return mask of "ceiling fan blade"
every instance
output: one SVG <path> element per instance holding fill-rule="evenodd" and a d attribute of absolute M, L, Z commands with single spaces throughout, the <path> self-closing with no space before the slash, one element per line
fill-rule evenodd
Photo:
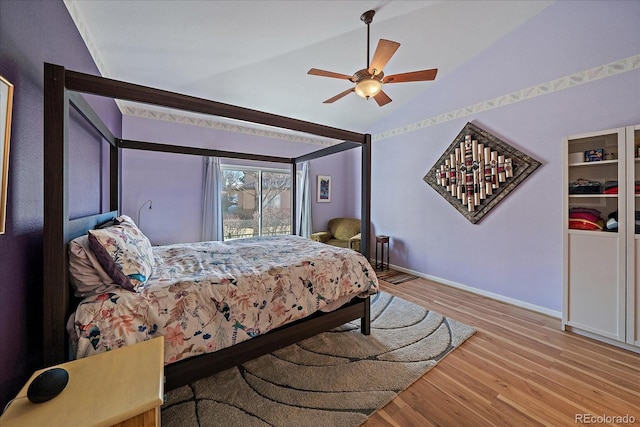
<path fill-rule="evenodd" d="M 353 76 L 348 75 L 344 74 L 327 71 L 314 68 L 313 68 L 308 71 L 308 75 L 313 75 L 327 77 L 343 79 L 351 80 Z"/>
<path fill-rule="evenodd" d="M 349 94 L 350 93 L 355 91 L 355 88 L 350 88 L 333 97 L 326 100 L 322 103 L 332 103 L 336 101 Z"/>
<path fill-rule="evenodd" d="M 375 74 L 379 74 L 383 69 L 384 67 L 400 46 L 400 43 L 383 39 L 380 39 L 368 69 L 369 73 L 374 74 L 375 69 Z"/>
<path fill-rule="evenodd" d="M 374 96 L 374 98 L 380 107 L 385 105 L 392 101 L 390 97 L 383 91 L 381 90 L 378 94 Z"/>
<path fill-rule="evenodd" d="M 424 70 L 412 72 L 403 73 L 392 75 L 387 76 L 383 78 L 383 83 L 397 83 L 404 82 L 421 81 L 425 81 L 434 80 L 436 76 L 438 69 L 430 69 L 428 70 Z"/>

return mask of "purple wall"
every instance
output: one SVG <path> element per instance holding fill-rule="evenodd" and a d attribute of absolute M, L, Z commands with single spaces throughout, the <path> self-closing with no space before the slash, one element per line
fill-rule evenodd
<path fill-rule="evenodd" d="M 391 236 L 391 263 L 399 266 L 451 282 L 559 312 L 562 305 L 562 141 L 565 136 L 640 123 L 640 70 L 631 71 L 445 122 L 373 142 L 373 186 L 372 221 L 376 229 Z M 531 20 L 443 79 L 370 132 L 374 135 L 516 91 L 638 54 L 640 50 L 640 2 L 563 2 L 555 2 Z M 468 121 L 472 122 L 540 161 L 541 167 L 476 225 L 471 224 L 423 181 L 423 177 Z"/>
<path fill-rule="evenodd" d="M 136 220 L 140 207 L 150 198 L 153 202 L 153 210 L 143 208 L 140 212 L 141 228 L 154 245 L 180 242 L 199 241 L 201 237 L 201 217 L 203 170 L 203 160 L 200 156 L 179 155 L 123 150 L 122 194 L 122 212 Z M 123 116 L 123 135 L 128 139 L 174 144 L 286 157 L 294 157 L 323 148 L 318 146 L 240 133 L 130 116 Z M 360 195 L 353 178 L 353 152 L 358 152 L 356 156 L 359 162 L 359 150 L 355 149 L 314 160 L 310 166 L 311 191 L 313 195 L 312 212 L 313 231 L 325 230 L 327 222 L 332 217 L 353 216 L 353 200 L 359 200 Z M 330 203 L 315 203 L 316 175 L 332 175 L 332 199 Z M 289 168 L 289 164 L 269 164 L 269 167 Z M 223 163 L 239 164 L 237 160 L 222 159 Z M 243 162 L 249 165 L 257 165 L 251 162 Z"/>
<path fill-rule="evenodd" d="M 0 5 L 0 73 L 15 85 L 10 158 L 6 233 L 0 236 L 0 326 L 0 407 L 13 397 L 26 380 L 41 362 L 41 311 L 43 199 L 43 62 L 59 64 L 74 70 L 97 74 L 97 70 L 63 3 L 59 1 L 11 1 L 1 0 Z M 102 150 L 97 140 L 94 144 L 70 145 L 77 160 L 70 171 L 71 180 L 82 176 L 81 184 L 70 188 L 71 215 L 99 211 L 103 193 L 100 182 L 100 173 L 96 172 Z M 97 110 L 108 118 L 107 123 L 115 134 L 120 134 L 120 118 L 113 102 L 92 102 Z M 73 126 L 72 119 L 71 136 L 76 138 L 95 139 L 86 126 Z"/>

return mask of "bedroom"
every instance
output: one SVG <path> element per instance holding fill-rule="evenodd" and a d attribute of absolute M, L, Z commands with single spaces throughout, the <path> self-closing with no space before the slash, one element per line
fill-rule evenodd
<path fill-rule="evenodd" d="M 640 123 L 638 103 L 638 68 L 568 89 L 414 131 L 379 140 L 373 156 L 373 187 L 376 195 L 395 194 L 393 203 L 372 202 L 372 220 L 376 232 L 392 235 L 391 264 L 457 284 L 461 284 L 559 316 L 562 307 L 561 158 L 561 140 L 568 135 Z M 11 160 L 7 232 L 0 237 L 0 270 L 5 284 L 1 291 L 0 376 L 3 402 L 9 399 L 34 368 L 40 355 L 37 343 L 38 327 L 32 323 L 38 306 L 28 302 L 36 299 L 41 275 L 42 193 L 42 62 L 61 63 L 71 69 L 97 74 L 97 69 L 62 2 L 16 2 L 3 0 L 0 4 L 0 73 L 16 84 Z M 581 6 L 571 2 L 557 2 L 500 41 L 402 108 L 401 112 L 367 129 L 373 136 L 505 94 L 621 60 L 638 54 L 637 3 L 588 2 Z M 474 120 L 541 161 L 544 165 L 480 224 L 472 227 L 422 181 L 422 177 L 468 120 Z M 347 202 L 349 195 L 359 192 L 336 183 L 358 181 L 339 169 L 355 161 L 348 158 L 319 166 L 315 173 L 332 175 L 335 184 L 332 203 L 319 206 L 313 221 L 326 222 L 334 208 L 352 216 L 360 208 Z M 465 258 L 466 269 L 458 270 L 459 260 L 448 255 L 457 251 L 455 243 L 468 240 L 480 243 L 479 249 Z M 108 109 L 114 130 L 143 126 L 142 119 L 119 115 L 113 108 Z M 145 211 L 142 226 L 151 226 L 162 212 L 155 200 L 153 211 Z M 499 64 L 500 78 L 491 77 L 491 69 Z M 64 48 L 56 47 L 51 40 L 64 40 Z M 127 208 L 135 215 L 141 202 Z M 524 46 L 531 51 L 528 56 L 519 55 Z M 404 173 L 389 174 L 394 169 Z"/>

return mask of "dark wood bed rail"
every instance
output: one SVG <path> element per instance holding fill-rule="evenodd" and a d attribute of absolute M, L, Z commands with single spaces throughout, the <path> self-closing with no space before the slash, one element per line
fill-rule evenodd
<path fill-rule="evenodd" d="M 338 140 L 350 141 L 359 143 L 363 143 L 363 134 L 310 122 L 260 111 L 218 102 L 196 97 L 144 86 L 68 70 L 65 70 L 65 87 L 69 90 L 84 93 L 89 93 L 110 98 L 138 102 L 215 116 L 236 119 L 248 122 L 297 131 Z"/>
<path fill-rule="evenodd" d="M 297 163 L 361 146 L 362 174 L 361 225 L 361 251 L 369 260 L 371 179 L 371 136 L 291 118 L 148 87 L 67 70 L 62 66 L 44 63 L 44 195 L 43 270 L 43 367 L 67 361 L 69 357 L 65 324 L 73 308 L 69 280 L 67 246 L 69 241 L 118 214 L 120 199 L 120 152 L 122 148 L 147 150 L 290 163 L 294 173 Z M 79 93 L 84 93 L 229 118 L 281 128 L 344 141 L 297 158 L 286 158 L 175 146 L 155 143 L 123 140 L 113 134 Z M 230 366 L 287 345 L 358 318 L 362 319 L 362 332 L 368 335 L 370 316 L 369 298 L 361 299 L 333 312 L 317 314 L 309 318 L 212 354 L 195 357 L 167 367 L 167 390 L 206 373 L 221 370 L 210 366 Z M 69 147 L 68 142 L 69 106 L 73 106 L 98 132 L 110 144 L 109 179 L 109 212 L 70 220 L 68 204 L 69 178 Z M 293 227 L 295 231 L 295 203 L 292 203 Z M 295 180 L 292 180 L 292 193 L 295 197 Z"/>
<path fill-rule="evenodd" d="M 123 139 L 118 141 L 118 147 L 125 149 L 132 149 L 158 152 L 205 156 L 211 156 L 215 157 L 228 158 L 277 163 L 285 163 L 290 164 L 295 163 L 295 159 L 264 155 L 240 153 L 220 150 L 194 147 L 189 147 L 139 141 L 127 140 Z"/>

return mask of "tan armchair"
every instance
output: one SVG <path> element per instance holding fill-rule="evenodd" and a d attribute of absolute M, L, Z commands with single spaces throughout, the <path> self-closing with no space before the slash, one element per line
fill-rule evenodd
<path fill-rule="evenodd" d="M 339 247 L 350 248 L 359 251 L 361 246 L 360 219 L 350 218 L 333 218 L 328 223 L 328 231 L 324 231 L 316 232 L 311 235 L 311 240 L 320 242 Z"/>

